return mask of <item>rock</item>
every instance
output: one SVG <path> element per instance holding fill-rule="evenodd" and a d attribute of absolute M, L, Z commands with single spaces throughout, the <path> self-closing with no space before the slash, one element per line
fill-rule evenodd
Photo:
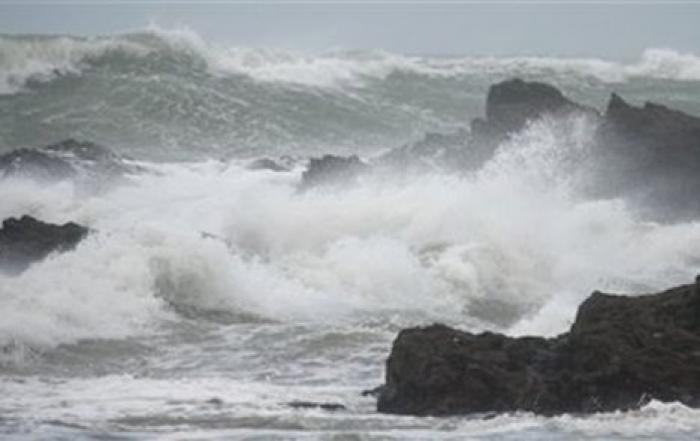
<path fill-rule="evenodd" d="M 40 150 L 30 149 L 20 149 L 1 155 L 0 156 L 0 177 L 33 177 L 42 180 L 56 181 L 71 178 L 76 174 L 76 170 L 70 163 L 63 159 Z"/>
<path fill-rule="evenodd" d="M 386 368 L 386 383 L 380 393 L 377 407 L 380 412 L 419 415 L 447 415 L 489 412 L 531 411 L 540 414 L 583 413 L 635 409 L 652 399 L 665 402 L 678 401 L 688 406 L 700 407 L 700 286 L 686 285 L 656 294 L 633 297 L 595 293 L 580 305 L 576 319 L 569 332 L 554 338 L 525 337 L 515 338 L 493 333 L 471 334 L 440 325 L 402 330 L 394 343 Z"/>
<path fill-rule="evenodd" d="M 331 155 L 325 155 L 320 158 L 311 158 L 307 167 L 302 176 L 301 188 L 306 189 L 321 185 L 331 185 L 352 183 L 357 179 L 359 175 L 368 170 L 369 166 L 354 155 L 346 157 Z"/>
<path fill-rule="evenodd" d="M 69 139 L 37 149 L 21 149 L 0 155 L 0 177 L 22 176 L 47 181 L 58 181 L 83 176 L 94 178 L 115 178 L 127 173 L 132 173 L 141 171 L 140 167 L 125 162 L 125 158 L 114 153 L 104 146 L 90 142 Z"/>
<path fill-rule="evenodd" d="M 443 168 L 469 171 L 477 169 L 492 157 L 498 145 L 512 135 L 522 130 L 528 122 L 547 116 L 563 117 L 577 112 L 595 118 L 600 118 L 595 110 L 578 104 L 568 99 L 556 88 L 548 84 L 536 82 L 527 82 L 520 79 L 511 79 L 491 86 L 487 94 L 485 118 L 476 118 L 471 121 L 470 132 L 460 128 L 457 132 L 444 134 L 430 133 L 417 142 L 394 149 L 379 159 L 381 163 L 387 163 L 396 167 Z"/>
<path fill-rule="evenodd" d="M 346 410 L 346 408 L 343 404 L 337 403 L 324 403 L 305 401 L 293 401 L 285 404 L 288 406 L 297 409 L 319 409 L 327 411 L 333 411 Z"/>
<path fill-rule="evenodd" d="M 471 124 L 471 130 L 476 142 L 490 144 L 499 143 L 509 135 L 518 132 L 523 129 L 528 122 L 538 119 L 546 115 L 565 115 L 578 112 L 594 116 L 598 116 L 596 111 L 578 104 L 568 99 L 556 88 L 548 84 L 537 82 L 527 82 L 516 78 L 492 85 L 489 90 L 486 102 L 486 119 L 474 119 Z"/>
<path fill-rule="evenodd" d="M 595 180 L 599 183 L 593 196 L 608 197 L 629 196 L 635 205 L 643 208 L 643 212 L 660 220 L 692 218 L 700 214 L 700 199 L 696 197 L 700 189 L 700 177 L 697 172 L 700 167 L 700 119 L 661 105 L 647 102 L 643 107 L 631 106 L 616 94 L 612 94 L 603 120 L 596 133 L 596 155 L 600 159 L 601 169 Z"/>
<path fill-rule="evenodd" d="M 9 218 L 4 220 L 0 232 L 0 270 L 14 274 L 25 270 L 31 263 L 41 260 L 54 251 L 62 252 L 73 248 L 88 234 L 88 229 L 80 225 L 70 222 L 60 226 L 42 222 L 30 216 L 25 215 L 20 218 Z"/>

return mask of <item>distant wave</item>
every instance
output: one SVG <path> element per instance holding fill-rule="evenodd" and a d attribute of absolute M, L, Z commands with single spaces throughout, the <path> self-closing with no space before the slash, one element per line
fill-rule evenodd
<path fill-rule="evenodd" d="M 288 50 L 244 47 L 224 47 L 206 42 L 196 32 L 186 29 L 170 30 L 152 26 L 143 30 L 111 36 L 89 38 L 66 36 L 6 35 L 0 37 L 0 94 L 14 93 L 23 88 L 29 80 L 46 81 L 62 74 L 78 74 L 86 68 L 108 62 L 109 55 L 120 55 L 139 59 L 156 54 L 186 57 L 191 63 L 204 63 L 212 75 L 240 74 L 265 82 L 275 82 L 327 88 L 345 85 L 361 86 L 364 80 L 385 78 L 395 72 L 442 77 L 484 74 L 535 74 L 543 72 L 589 76 L 604 82 L 622 82 L 635 77 L 677 80 L 700 80 L 700 57 L 694 54 L 681 53 L 671 49 L 646 49 L 637 61 L 627 63 L 591 58 L 529 57 L 429 57 L 407 56 L 380 51 L 338 51 L 312 55 Z"/>

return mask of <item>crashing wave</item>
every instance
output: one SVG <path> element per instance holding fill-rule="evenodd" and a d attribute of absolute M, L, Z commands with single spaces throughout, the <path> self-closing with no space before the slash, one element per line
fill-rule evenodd
<path fill-rule="evenodd" d="M 0 35 L 0 94 L 16 93 L 30 81 L 48 81 L 65 74 L 79 74 L 86 68 L 105 61 L 116 54 L 141 59 L 147 55 L 160 54 L 167 51 L 205 63 L 210 73 L 216 75 L 244 75 L 258 81 L 326 88 L 345 86 L 362 86 L 366 80 L 383 80 L 393 73 L 404 73 L 432 77 L 457 77 L 486 74 L 503 76 L 534 75 L 550 72 L 561 75 L 577 75 L 591 77 L 604 82 L 622 82 L 634 78 L 649 78 L 688 81 L 700 81 L 700 57 L 694 54 L 677 52 L 671 49 L 646 49 L 637 61 L 625 63 L 593 58 L 521 57 L 440 57 L 408 56 L 379 51 L 336 51 L 314 54 L 282 49 L 243 47 L 229 47 L 208 43 L 195 32 L 188 29 L 164 29 L 153 25 L 142 30 L 108 36 L 86 38 L 69 36 Z"/>

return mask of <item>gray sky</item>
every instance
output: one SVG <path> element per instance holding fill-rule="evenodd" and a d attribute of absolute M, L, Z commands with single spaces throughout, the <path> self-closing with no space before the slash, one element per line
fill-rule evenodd
<path fill-rule="evenodd" d="M 329 49 L 383 49 L 395 52 L 418 54 L 434 53 L 445 54 L 511 55 L 518 54 L 585 56 L 631 59 L 637 57 L 645 47 L 671 48 L 685 52 L 700 53 L 700 3 L 575 3 L 502 3 L 494 4 L 416 3 L 326 3 L 266 4 L 214 2 L 180 3 L 119 1 L 109 2 L 38 3 L 0 0 L 0 33 L 66 33 L 84 35 L 111 33 L 143 27 L 152 21 L 165 28 L 187 26 L 207 39 L 226 44 L 281 47 L 315 51 Z"/>

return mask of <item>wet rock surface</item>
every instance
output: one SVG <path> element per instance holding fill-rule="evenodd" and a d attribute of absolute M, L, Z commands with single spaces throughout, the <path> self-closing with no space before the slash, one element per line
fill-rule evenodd
<path fill-rule="evenodd" d="M 66 251 L 75 247 L 88 233 L 87 228 L 72 222 L 61 225 L 46 223 L 26 215 L 19 218 L 10 218 L 3 220 L 0 232 L 0 271 L 7 273 L 14 274 L 24 271 L 32 263 L 43 259 L 51 253 Z"/>
<path fill-rule="evenodd" d="M 697 172 L 700 168 L 700 119 L 649 101 L 639 108 L 629 104 L 614 93 L 610 98 L 604 118 L 596 133 L 596 156 L 600 165 L 599 174 L 594 177 L 598 187 L 595 196 L 612 197 L 625 196 L 630 198 L 634 204 L 644 208 L 643 213 L 652 214 L 657 220 L 690 219 L 700 214 L 700 176 Z"/>
<path fill-rule="evenodd" d="M 368 170 L 369 166 L 355 155 L 346 157 L 333 155 L 325 155 L 319 158 L 311 158 L 306 169 L 302 175 L 302 180 L 300 188 L 303 190 L 322 185 L 333 185 L 353 183 L 360 175 Z"/>
<path fill-rule="evenodd" d="M 487 412 L 531 411 L 539 414 L 588 413 L 638 408 L 653 399 L 666 402 L 675 401 L 694 407 L 700 406 L 700 287 L 697 283 L 674 288 L 657 294 L 629 297 L 595 292 L 581 304 L 570 331 L 555 338 L 523 337 L 516 338 L 494 333 L 473 334 L 438 325 L 402 330 L 394 343 L 386 367 L 386 383 L 380 390 L 377 409 L 381 412 L 418 415 L 448 415 Z"/>
<path fill-rule="evenodd" d="M 582 114 L 594 118 L 600 117 L 595 110 L 578 104 L 568 99 L 558 89 L 545 83 L 525 81 L 517 78 L 495 84 L 490 87 L 486 98 L 485 117 L 472 119 L 469 131 L 462 129 L 452 133 L 430 133 L 417 142 L 393 150 L 382 157 L 382 162 L 404 167 L 409 166 L 429 167 L 434 166 L 451 168 L 459 170 L 476 170 L 492 157 L 498 145 L 512 135 L 522 130 L 528 122 L 547 116 L 560 117 L 576 114 Z"/>

